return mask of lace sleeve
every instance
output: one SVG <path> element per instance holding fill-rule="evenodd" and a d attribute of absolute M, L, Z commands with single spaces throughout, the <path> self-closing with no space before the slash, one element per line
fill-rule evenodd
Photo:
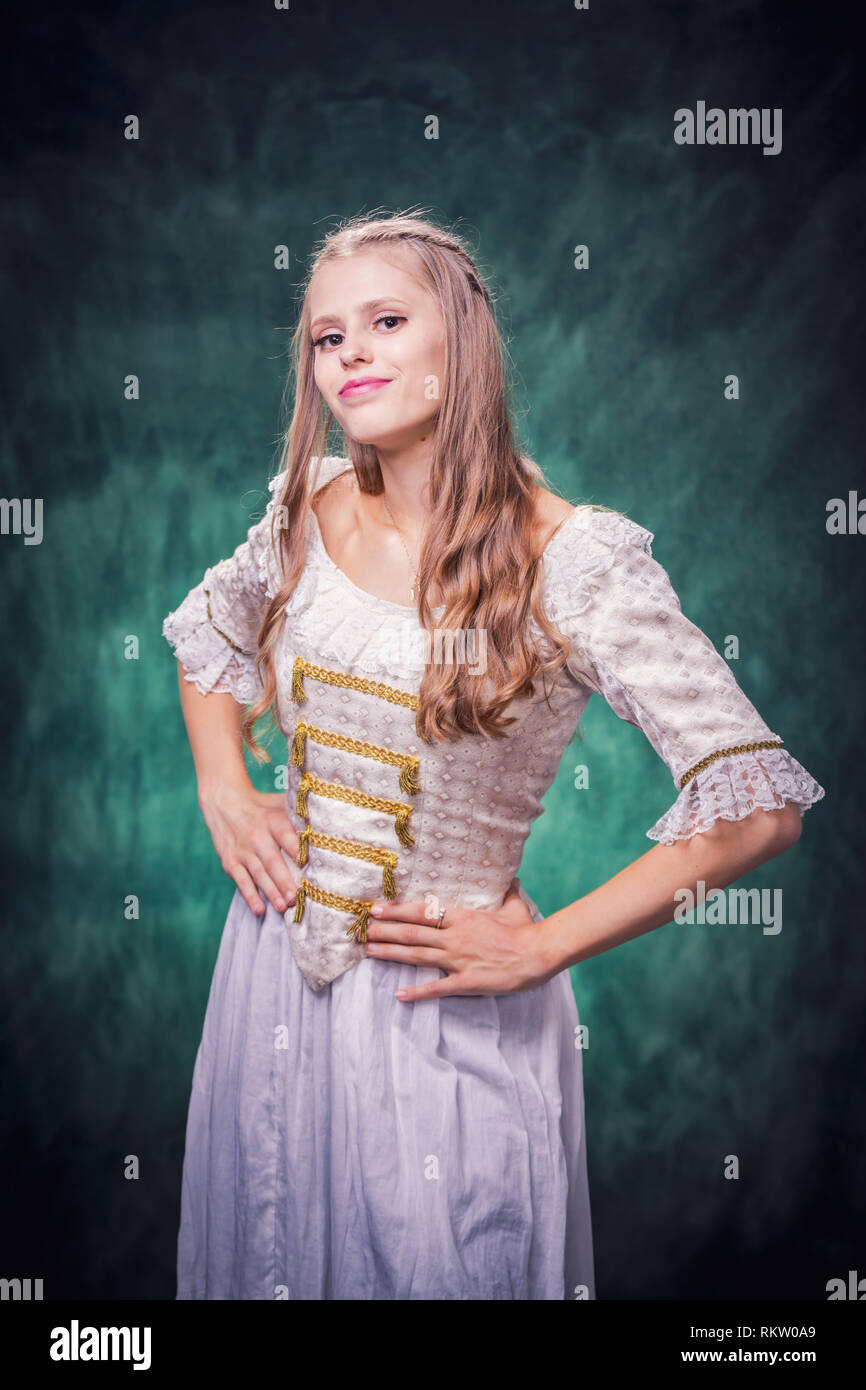
<path fill-rule="evenodd" d="M 652 557 L 653 534 L 622 514 L 583 507 L 565 523 L 549 584 L 551 619 L 570 642 L 569 672 L 582 684 L 602 697 L 618 717 L 641 729 L 670 770 L 679 794 L 669 810 L 646 832 L 649 838 L 668 844 L 706 830 L 718 819 L 740 820 L 759 808 L 771 810 L 793 801 L 802 813 L 826 793 L 782 745 L 782 738 L 767 726 L 708 637 L 683 614 L 679 599 L 664 568 Z"/>
<path fill-rule="evenodd" d="M 185 679 L 195 684 L 200 693 L 230 693 L 239 703 L 248 704 L 258 698 L 262 688 L 255 664 L 258 633 L 268 596 L 273 595 L 274 561 L 271 539 L 271 517 L 284 473 L 270 481 L 271 496 L 265 516 L 249 528 L 246 538 L 229 557 L 208 568 L 200 582 L 189 591 L 178 608 L 166 616 L 161 631 L 185 670 Z"/>

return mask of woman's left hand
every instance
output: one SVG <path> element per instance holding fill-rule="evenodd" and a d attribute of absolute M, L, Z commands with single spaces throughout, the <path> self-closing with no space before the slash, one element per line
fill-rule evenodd
<path fill-rule="evenodd" d="M 366 927 L 367 954 L 378 959 L 438 968 L 447 972 L 445 978 L 395 992 L 397 998 L 408 1001 L 451 995 L 510 994 L 536 988 L 558 972 L 544 960 L 542 924 L 536 923 L 517 890 L 518 878 L 514 878 L 501 907 L 495 910 L 447 908 L 441 929 L 434 925 L 439 915 L 427 903 L 395 903 L 380 899 L 381 915 L 370 916 Z"/>

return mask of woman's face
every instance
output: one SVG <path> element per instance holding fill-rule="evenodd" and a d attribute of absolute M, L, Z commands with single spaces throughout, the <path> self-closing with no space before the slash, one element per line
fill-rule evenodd
<path fill-rule="evenodd" d="M 357 442 L 394 449 L 407 448 L 429 433 L 429 424 L 438 412 L 444 375 L 445 331 L 439 304 L 414 278 L 382 254 L 362 251 L 344 260 L 327 262 L 314 271 L 309 290 L 310 319 L 317 387 L 346 434 Z M 350 385 L 366 378 L 382 384 Z"/>

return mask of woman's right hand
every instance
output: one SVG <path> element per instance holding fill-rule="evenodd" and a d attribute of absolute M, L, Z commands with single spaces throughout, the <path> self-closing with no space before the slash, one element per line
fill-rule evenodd
<path fill-rule="evenodd" d="M 287 812 L 285 795 L 280 793 L 260 793 L 252 785 L 240 787 L 224 783 L 199 794 L 199 804 L 223 869 L 233 880 L 250 908 L 258 915 L 263 915 L 267 907 L 259 893 L 264 894 L 277 911 L 283 912 L 295 902 L 296 880 L 287 867 L 284 852 L 297 862 L 299 839 Z"/>

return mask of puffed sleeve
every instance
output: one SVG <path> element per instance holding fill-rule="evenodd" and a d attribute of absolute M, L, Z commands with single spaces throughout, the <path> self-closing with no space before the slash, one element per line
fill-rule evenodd
<path fill-rule="evenodd" d="M 668 844 L 706 830 L 717 820 L 738 821 L 759 808 L 770 810 L 794 801 L 801 813 L 825 795 L 824 790 L 784 747 L 782 738 L 765 723 L 708 637 L 685 616 L 667 572 L 652 555 L 653 534 L 623 514 L 580 506 L 555 535 L 550 560 L 548 615 L 571 646 L 567 669 L 576 680 L 603 698 L 619 718 L 641 729 L 671 772 L 678 794 L 668 811 L 646 833 L 649 838 Z"/>
<path fill-rule="evenodd" d="M 286 476 L 283 472 L 268 483 L 272 494 L 265 515 L 250 527 L 246 538 L 231 555 L 206 570 L 201 581 L 188 592 L 178 608 L 164 618 L 162 632 L 191 681 L 201 693 L 230 693 L 239 703 L 249 704 L 259 697 L 262 687 L 255 665 L 258 633 L 268 597 L 273 595 L 275 557 L 272 552 L 271 518 L 280 485 Z"/>

